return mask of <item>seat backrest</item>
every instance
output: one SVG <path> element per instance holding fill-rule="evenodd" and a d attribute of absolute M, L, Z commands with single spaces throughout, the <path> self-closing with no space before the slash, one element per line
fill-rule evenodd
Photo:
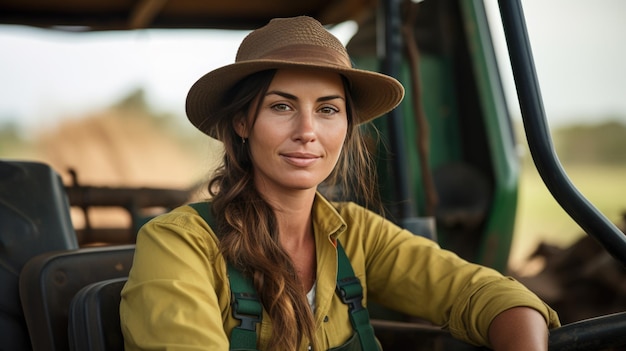
<path fill-rule="evenodd" d="M 77 293 L 70 304 L 69 315 L 68 333 L 71 351 L 124 351 L 124 345 L 120 322 L 119 307 L 121 299 L 121 291 L 128 278 L 124 277 L 97 282 L 86 286 Z"/>
<path fill-rule="evenodd" d="M 67 335 L 69 305 L 75 294 L 84 287 L 92 283 L 109 279 L 127 277 L 131 266 L 134 253 L 134 245 L 121 245 L 104 247 L 84 248 L 69 251 L 53 252 L 40 255 L 27 262 L 20 275 L 20 297 L 22 302 L 24 314 L 29 331 L 33 351 L 64 351 L 69 349 L 68 334 Z"/>
<path fill-rule="evenodd" d="M 43 163 L 0 160 L 0 344 L 0 348 L 15 351 L 30 350 L 31 346 L 20 302 L 18 285 L 20 272 L 25 263 L 33 257 L 44 252 L 77 249 L 78 245 L 70 217 L 69 203 L 61 179 L 51 167 Z"/>

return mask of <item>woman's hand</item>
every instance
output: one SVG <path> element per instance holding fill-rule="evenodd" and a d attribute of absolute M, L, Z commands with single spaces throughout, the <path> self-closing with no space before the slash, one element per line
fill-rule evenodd
<path fill-rule="evenodd" d="M 525 307 L 516 307 L 504 311 L 498 315 L 492 322 L 489 329 L 489 338 L 492 346 L 495 351 L 505 351 L 514 350 L 525 351 L 548 350 L 548 330 L 546 322 L 543 316 L 537 311 L 533 309 Z"/>

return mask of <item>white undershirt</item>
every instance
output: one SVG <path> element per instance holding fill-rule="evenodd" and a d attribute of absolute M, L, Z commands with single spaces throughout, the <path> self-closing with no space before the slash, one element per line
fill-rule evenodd
<path fill-rule="evenodd" d="M 311 289 L 307 294 L 307 299 L 312 311 L 315 312 L 315 295 L 316 281 L 315 281 Z"/>

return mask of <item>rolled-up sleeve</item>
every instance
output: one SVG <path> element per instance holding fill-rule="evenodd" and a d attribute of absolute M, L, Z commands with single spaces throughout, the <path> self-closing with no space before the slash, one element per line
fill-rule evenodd
<path fill-rule="evenodd" d="M 440 248 L 437 243 L 409 232 L 373 213 L 353 205 L 348 205 L 341 210 L 349 228 L 368 228 L 363 232 L 348 229 L 345 234 L 347 238 L 343 240 L 353 263 L 363 265 L 361 275 L 365 278 L 369 299 L 389 308 L 424 319 L 448 329 L 454 337 L 478 345 L 488 345 L 488 331 L 491 321 L 500 313 L 513 307 L 525 306 L 539 311 L 544 317 L 549 328 L 560 326 L 557 314 L 532 292 L 515 280 L 487 267 L 467 262 L 454 253 Z M 351 240 L 362 235 L 361 239 Z"/>

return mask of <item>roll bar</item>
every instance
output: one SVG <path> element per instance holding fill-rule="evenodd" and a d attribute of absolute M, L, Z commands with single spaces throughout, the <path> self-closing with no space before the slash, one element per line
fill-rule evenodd
<path fill-rule="evenodd" d="M 589 235 L 598 240 L 603 247 L 615 258 L 626 265 L 626 236 L 582 195 L 569 180 L 562 167 L 554 150 L 546 119 L 532 54 L 526 27 L 525 19 L 520 0 L 498 0 L 499 6 L 522 116 L 525 131 L 530 151 L 538 172 L 551 194 L 560 205 L 581 228 Z"/>

